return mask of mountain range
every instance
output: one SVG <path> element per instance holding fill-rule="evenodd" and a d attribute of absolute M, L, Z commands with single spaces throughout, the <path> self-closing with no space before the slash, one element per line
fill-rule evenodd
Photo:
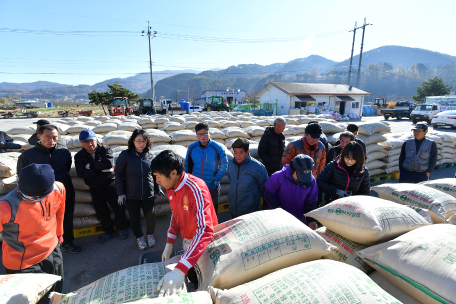
<path fill-rule="evenodd" d="M 247 64 L 241 64 L 223 69 L 215 69 L 201 72 L 196 70 L 167 70 L 154 73 L 155 97 L 165 96 L 166 98 L 181 99 L 192 95 L 197 99 L 204 90 L 224 90 L 228 87 L 244 90 L 256 94 L 268 81 L 281 81 L 318 82 L 318 75 L 340 74 L 347 73 L 350 59 L 338 62 L 316 55 L 312 55 L 305 58 L 298 58 L 285 63 L 274 63 L 269 65 Z M 21 95 L 28 92 L 27 96 L 44 93 L 47 99 L 59 94 L 59 95 L 87 97 L 87 93 L 93 90 L 103 91 L 107 89 L 107 84 L 112 84 L 117 81 L 123 86 L 145 97 L 150 97 L 150 75 L 147 71 L 130 77 L 109 79 L 95 84 L 91 86 L 87 85 L 72 86 L 53 82 L 40 81 L 31 83 L 0 83 L 0 96 L 15 95 L 19 87 Z M 406 70 L 414 64 L 423 63 L 429 70 L 456 64 L 456 57 L 423 49 L 392 45 L 390 46 L 383 46 L 363 53 L 362 62 L 363 69 L 370 65 L 389 63 L 392 68 L 396 68 L 400 64 Z M 358 68 L 359 54 L 353 57 L 353 72 Z M 331 77 L 331 81 L 338 81 Z M 312 74 L 313 78 L 307 76 Z"/>

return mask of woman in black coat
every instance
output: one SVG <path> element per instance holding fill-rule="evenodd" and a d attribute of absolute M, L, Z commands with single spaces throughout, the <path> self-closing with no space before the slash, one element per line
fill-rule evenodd
<path fill-rule="evenodd" d="M 368 170 L 364 167 L 365 161 L 364 151 L 361 145 L 354 141 L 350 141 L 344 148 L 340 157 L 326 165 L 317 178 L 317 183 L 319 190 L 325 193 L 325 204 L 329 203 L 336 199 L 352 195 L 370 195 L 370 179 Z"/>
<path fill-rule="evenodd" d="M 130 138 L 128 142 L 128 149 L 121 152 L 115 164 L 115 179 L 119 205 L 126 204 L 130 218 L 130 225 L 134 234 L 137 239 L 137 246 L 142 250 L 148 247 L 153 247 L 156 243 L 154 237 L 155 224 L 154 203 L 154 193 L 164 195 L 157 184 L 154 181 L 154 177 L 151 171 L 150 167 L 153 157 L 152 153 L 149 149 L 152 143 L 149 135 L 143 130 L 135 130 Z M 142 209 L 146 222 L 147 231 L 145 237 L 142 231 L 140 223 L 140 209 Z"/>

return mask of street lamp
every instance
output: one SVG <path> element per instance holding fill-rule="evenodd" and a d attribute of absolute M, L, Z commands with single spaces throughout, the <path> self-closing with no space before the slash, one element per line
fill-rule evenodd
<path fill-rule="evenodd" d="M 235 90 L 236 89 L 232 88 L 232 89 L 229 87 L 225 90 L 228 92 L 231 90 L 233 91 L 233 104 L 235 100 L 234 94 Z M 240 90 L 240 89 L 238 89 L 236 90 L 239 94 Z"/>

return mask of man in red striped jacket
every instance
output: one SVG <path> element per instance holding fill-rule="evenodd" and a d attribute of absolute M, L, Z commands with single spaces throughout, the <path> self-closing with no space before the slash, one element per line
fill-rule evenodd
<path fill-rule="evenodd" d="M 158 284 L 159 296 L 166 296 L 182 292 L 182 288 L 186 274 L 196 263 L 210 242 L 213 234 L 213 227 L 219 224 L 212 201 L 210 193 L 204 181 L 190 174 L 184 172 L 184 162 L 178 155 L 169 150 L 165 150 L 155 157 L 151 165 L 152 171 L 156 178 L 157 183 L 167 189 L 167 195 L 170 202 L 172 213 L 171 221 L 167 236 L 167 243 L 162 258 L 163 262 L 169 259 L 172 251 L 173 244 L 180 231 L 183 240 L 185 253 L 181 257 L 181 259 L 173 271 L 167 274 Z"/>

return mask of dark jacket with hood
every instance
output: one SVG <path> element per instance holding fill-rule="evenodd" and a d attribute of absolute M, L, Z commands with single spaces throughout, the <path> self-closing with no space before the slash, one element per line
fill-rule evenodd
<path fill-rule="evenodd" d="M 75 192 L 69 172 L 72 165 L 72 159 L 71 152 L 64 146 L 57 143 L 52 149 L 48 149 L 41 145 L 40 141 L 35 144 L 35 147 L 23 152 L 19 157 L 17 164 L 17 174 L 20 174 L 21 169 L 32 163 L 41 164 L 50 164 L 54 171 L 55 180 L 61 182 L 65 186 L 66 192 L 66 196 L 69 197 L 75 196 Z"/>
<path fill-rule="evenodd" d="M 275 172 L 281 170 L 283 166 L 282 163 L 282 156 L 285 149 L 285 137 L 282 133 L 278 134 L 274 131 L 274 127 L 267 127 L 264 132 L 260 140 L 258 148 L 258 154 L 261 159 L 264 166 L 265 166 L 269 176 L 270 176 Z"/>
<path fill-rule="evenodd" d="M 327 165 L 324 168 L 317 178 L 317 183 L 319 190 L 326 194 L 325 201 L 328 203 L 339 198 L 336 192 L 339 189 L 344 191 L 348 190 L 352 192 L 352 195 L 370 195 L 370 179 L 368 169 L 366 168 L 359 172 L 354 171 L 351 175 L 339 164 L 340 158 L 331 162 Z"/>
<path fill-rule="evenodd" d="M 83 148 L 75 155 L 75 165 L 78 177 L 84 178 L 85 184 L 92 189 L 109 187 L 115 185 L 115 179 L 114 172 L 108 170 L 114 168 L 114 163 L 113 152 L 109 146 L 97 143 L 97 147 L 95 150 L 95 160 L 92 155 Z M 91 164 L 88 170 L 87 168 L 87 164 Z M 107 172 L 103 172 L 104 169 Z"/>
<path fill-rule="evenodd" d="M 160 187 L 155 182 L 151 169 L 151 163 L 154 157 L 151 151 L 144 153 L 139 153 L 134 150 L 128 149 L 123 151 L 122 151 L 116 161 L 115 168 L 115 173 L 116 187 L 118 196 L 125 195 L 127 199 L 138 200 L 142 200 L 154 197 L 154 193 L 158 193 Z"/>

